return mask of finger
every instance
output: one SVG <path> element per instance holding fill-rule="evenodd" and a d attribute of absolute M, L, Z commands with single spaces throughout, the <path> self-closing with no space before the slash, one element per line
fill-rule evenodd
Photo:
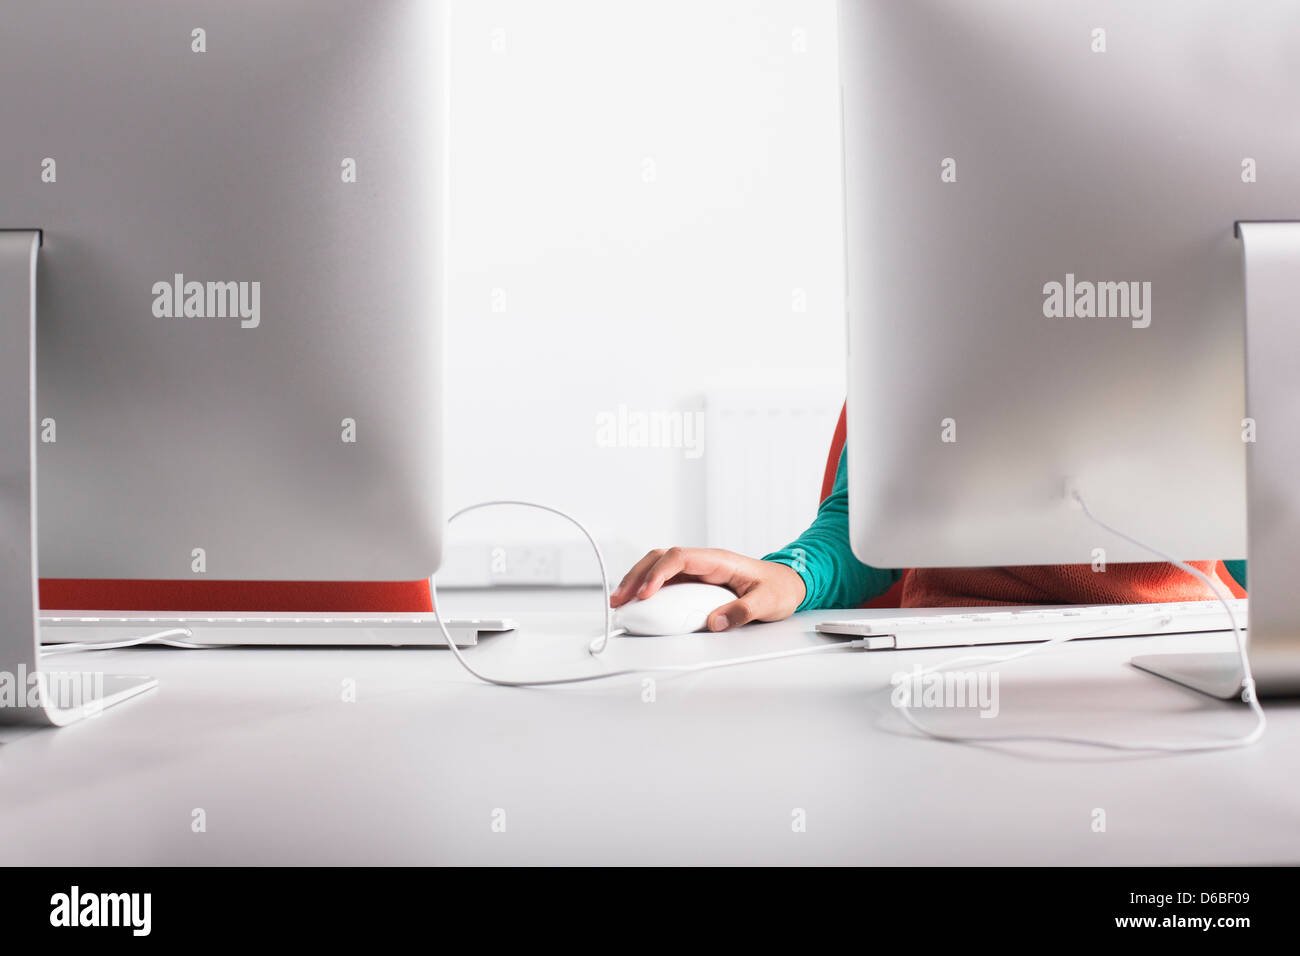
<path fill-rule="evenodd" d="M 611 594 L 611 605 L 616 606 L 627 601 L 635 593 L 636 587 L 649 569 L 664 553 L 663 549 L 655 549 L 643 556 L 625 575 Z"/>
<path fill-rule="evenodd" d="M 611 596 L 611 606 L 616 607 L 627 602 L 636 591 L 636 587 L 645 574 L 665 553 L 663 549 L 656 549 L 650 551 L 637 562 L 625 575 Z"/>
<path fill-rule="evenodd" d="M 667 550 L 646 572 L 634 592 L 637 598 L 644 600 L 657 592 L 664 582 L 684 570 L 686 559 L 685 549 L 675 547 Z"/>
<path fill-rule="evenodd" d="M 636 593 L 638 598 L 645 599 L 651 596 L 668 581 L 680 575 L 688 575 L 691 579 L 716 584 L 725 584 L 731 581 L 735 573 L 735 563 L 727 558 L 725 553 L 705 549 L 675 548 L 669 549 L 647 573 Z"/>
<path fill-rule="evenodd" d="M 711 612 L 707 619 L 707 625 L 710 631 L 722 631 L 734 627 L 738 627 L 755 620 L 758 616 L 758 600 L 751 594 L 719 607 Z"/>

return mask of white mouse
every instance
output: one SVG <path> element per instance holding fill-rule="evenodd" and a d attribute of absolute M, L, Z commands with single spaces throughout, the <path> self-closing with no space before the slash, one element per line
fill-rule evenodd
<path fill-rule="evenodd" d="M 708 617 L 712 611 L 735 600 L 735 593 L 723 586 L 697 582 L 685 582 L 663 586 L 652 596 L 644 600 L 635 599 L 614 610 L 614 626 L 636 636 L 657 636 L 686 634 L 706 629 Z"/>

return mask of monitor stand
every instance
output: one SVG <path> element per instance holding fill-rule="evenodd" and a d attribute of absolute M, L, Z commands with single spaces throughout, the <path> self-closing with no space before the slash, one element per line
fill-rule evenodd
<path fill-rule="evenodd" d="M 155 678 L 43 669 L 39 649 L 39 616 L 36 505 L 36 264 L 43 237 L 39 230 L 0 230 L 0 724 L 65 725 L 86 717 L 97 716 L 106 707 L 156 686 Z"/>
<path fill-rule="evenodd" d="M 1249 658 L 1259 696 L 1300 696 L 1300 592 L 1293 577 L 1300 566 L 1300 391 L 1295 358 L 1300 352 L 1300 222 L 1237 222 L 1236 233 L 1242 244 L 1246 300 L 1246 408 L 1254 423 L 1254 440 L 1246 444 L 1248 533 Z M 1226 700 L 1241 695 L 1244 676 L 1237 653 L 1143 655 L 1132 660 L 1134 666 Z"/>

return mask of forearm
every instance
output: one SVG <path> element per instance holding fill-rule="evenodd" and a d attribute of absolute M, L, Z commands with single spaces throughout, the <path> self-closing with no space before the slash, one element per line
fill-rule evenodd
<path fill-rule="evenodd" d="M 812 525 L 795 541 L 786 547 L 767 555 L 762 559 L 788 565 L 803 578 L 807 593 L 798 610 L 816 608 L 857 607 L 887 591 L 902 576 L 899 570 L 875 568 L 862 563 L 853 555 L 849 541 L 847 459 L 842 454 L 832 494 L 822 503 Z"/>

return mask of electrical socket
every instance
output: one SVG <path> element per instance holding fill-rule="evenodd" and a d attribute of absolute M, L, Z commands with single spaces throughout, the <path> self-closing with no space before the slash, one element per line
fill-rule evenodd
<path fill-rule="evenodd" d="M 437 579 L 440 588 L 542 587 L 595 587 L 600 585 L 599 571 L 589 544 L 584 540 L 557 538 L 532 539 L 520 538 L 506 540 L 483 538 L 447 544 Z M 622 539 L 608 539 L 601 542 L 614 583 L 641 553 Z"/>
<path fill-rule="evenodd" d="M 532 545 L 498 545 L 491 547 L 488 553 L 490 582 L 494 586 L 531 586 L 562 584 L 560 548 L 540 542 Z"/>

